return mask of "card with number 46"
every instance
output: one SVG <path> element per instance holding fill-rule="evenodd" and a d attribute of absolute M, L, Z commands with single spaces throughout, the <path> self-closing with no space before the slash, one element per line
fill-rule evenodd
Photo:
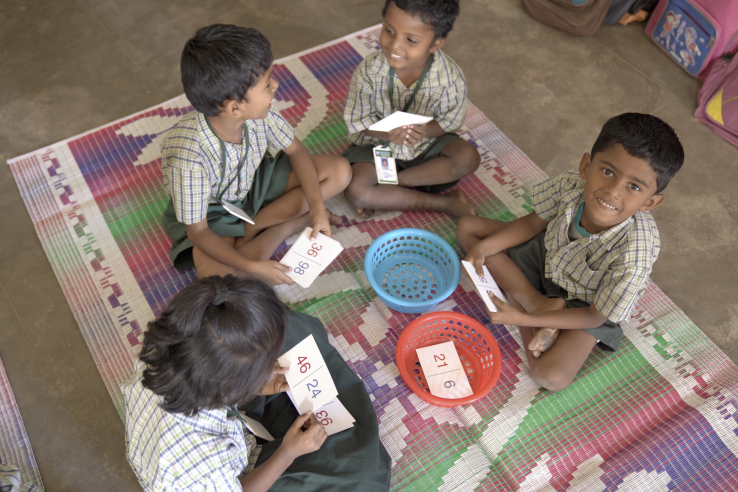
<path fill-rule="evenodd" d="M 280 366 L 290 368 L 285 377 L 291 389 L 293 402 L 300 414 L 317 409 L 321 407 L 336 397 L 338 393 L 333 380 L 316 343 L 312 335 L 310 335 L 278 359 Z"/>
<path fill-rule="evenodd" d="M 318 276 L 344 249 L 339 242 L 319 233 L 314 241 L 309 240 L 313 229 L 308 227 L 301 233 L 296 241 L 279 263 L 292 267 L 292 271 L 287 273 L 296 283 L 305 288 L 309 287 Z"/>

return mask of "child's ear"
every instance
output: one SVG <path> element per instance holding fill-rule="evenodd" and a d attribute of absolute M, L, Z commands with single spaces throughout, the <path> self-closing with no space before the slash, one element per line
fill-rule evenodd
<path fill-rule="evenodd" d="M 243 108 L 240 106 L 238 101 L 232 99 L 224 101 L 221 108 L 223 112 L 229 116 L 234 117 L 238 117 Z"/>
<path fill-rule="evenodd" d="M 662 193 L 655 194 L 639 208 L 639 212 L 647 212 L 652 210 L 658 206 L 664 201 L 665 197 Z"/>
<path fill-rule="evenodd" d="M 584 153 L 581 159 L 579 167 L 580 179 L 585 180 L 586 178 L 587 172 L 591 163 L 591 157 L 589 153 Z"/>
<path fill-rule="evenodd" d="M 446 38 L 443 38 L 437 37 L 433 42 L 430 47 L 429 52 L 432 54 L 441 49 L 446 43 Z"/>

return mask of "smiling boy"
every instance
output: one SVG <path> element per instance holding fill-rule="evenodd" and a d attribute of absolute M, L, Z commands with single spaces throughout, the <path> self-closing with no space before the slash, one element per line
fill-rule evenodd
<path fill-rule="evenodd" d="M 171 198 L 163 218 L 165 229 L 173 240 L 170 256 L 175 267 L 181 269 L 195 267 L 198 277 L 255 274 L 273 284 L 292 284 L 293 280 L 284 274 L 291 268 L 268 259 L 286 237 L 309 226 L 313 226 L 313 236 L 320 232 L 330 237 L 332 224 L 340 220 L 326 211 L 324 202 L 344 190 L 351 178 L 351 169 L 344 157 L 324 155 L 310 155 L 302 142 L 295 138 L 291 127 L 272 106 L 279 85 L 272 75 L 272 54 L 269 41 L 257 29 L 218 24 L 199 29 L 184 47 L 181 63 L 182 80 L 186 96 L 196 110 L 184 116 L 163 140 L 161 149 L 164 186 Z M 273 157 L 267 154 L 267 149 L 283 149 Z M 244 213 L 254 221 L 254 226 L 241 218 Z M 228 212 L 235 206 L 237 215 Z"/>
<path fill-rule="evenodd" d="M 461 178 L 476 171 L 481 159 L 475 147 L 454 133 L 463 123 L 466 112 L 466 85 L 460 68 L 441 50 L 459 12 L 458 0 L 387 0 L 382 13 L 384 19 L 380 40 L 381 50 L 368 56 L 355 70 L 347 95 L 344 116 L 352 145 L 342 154 L 353 164 L 353 178 L 345 192 L 346 197 L 365 218 L 371 216 L 374 210 L 427 210 L 443 212 L 458 217 L 475 213 L 459 189 L 443 195 L 436 194 L 451 187 Z M 398 172 L 398 185 L 378 184 L 372 148 L 383 142 L 387 143 L 395 158 Z M 368 127 L 396 111 L 434 117 L 431 121 L 422 125 L 401 126 L 388 132 L 370 131 Z"/>
<path fill-rule="evenodd" d="M 535 211 L 509 223 L 476 217 L 463 217 L 458 223 L 457 240 L 479 273 L 484 263 L 511 301 L 511 306 L 492 296 L 498 312 L 489 314 L 493 323 L 518 325 L 533 379 L 547 390 L 560 391 L 571 383 L 595 344 L 603 350 L 616 351 L 624 334 L 619 324 L 630 318 L 631 312 L 650 281 L 649 276 L 660 249 L 659 233 L 650 211 L 664 201 L 663 190 L 683 164 L 684 151 L 674 130 L 660 119 L 650 115 L 627 113 L 612 118 L 605 123 L 591 151 L 583 155 L 577 172 L 564 172 L 533 187 L 531 199 Z"/>

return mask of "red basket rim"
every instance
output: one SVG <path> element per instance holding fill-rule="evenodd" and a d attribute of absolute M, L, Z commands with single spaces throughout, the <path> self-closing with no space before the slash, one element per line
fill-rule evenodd
<path fill-rule="evenodd" d="M 494 336 L 490 330 L 479 321 L 467 315 L 450 311 L 428 313 L 419 317 L 410 322 L 404 329 L 398 340 L 395 353 L 395 361 L 401 376 L 406 385 L 423 400 L 435 406 L 448 407 L 462 406 L 478 400 L 487 395 L 496 384 L 501 372 L 501 352 Z M 459 399 L 449 399 L 438 397 L 415 388 L 410 382 L 412 378 L 408 372 L 402 359 L 401 348 L 416 325 L 432 320 L 441 318 L 452 319 L 463 322 L 479 329 L 483 329 L 490 334 L 491 341 L 490 348 L 493 359 L 492 373 L 489 380 L 478 391 L 467 397 Z M 438 342 L 443 343 L 444 339 Z"/>

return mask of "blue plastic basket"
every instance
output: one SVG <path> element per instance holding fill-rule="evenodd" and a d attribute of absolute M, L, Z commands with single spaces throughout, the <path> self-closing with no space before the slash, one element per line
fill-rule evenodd
<path fill-rule="evenodd" d="M 455 251 L 448 243 L 433 233 L 418 229 L 405 228 L 387 232 L 376 239 L 367 250 L 364 262 L 365 272 L 371 286 L 388 307 L 404 313 L 420 313 L 431 309 L 444 300 L 454 291 L 460 281 L 460 262 Z"/>

